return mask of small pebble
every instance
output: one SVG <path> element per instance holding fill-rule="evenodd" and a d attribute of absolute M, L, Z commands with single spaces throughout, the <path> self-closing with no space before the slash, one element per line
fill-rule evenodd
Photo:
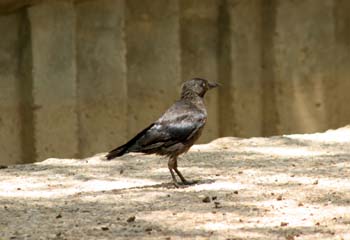
<path fill-rule="evenodd" d="M 280 226 L 283 226 L 281 227 L 286 226 L 289 224 L 286 222 L 281 222 Z"/>
<path fill-rule="evenodd" d="M 128 218 L 127 221 L 127 222 L 131 223 L 129 222 L 134 222 L 136 218 L 135 216 L 132 216 Z"/>
<path fill-rule="evenodd" d="M 292 235 L 287 235 L 286 238 L 286 240 L 295 240 L 294 236 Z"/>
<path fill-rule="evenodd" d="M 220 203 L 221 202 L 214 202 L 215 206 L 215 208 L 221 208 Z"/>
<path fill-rule="evenodd" d="M 202 202 L 207 203 L 211 202 L 210 198 L 211 197 L 207 196 L 203 198 L 202 201 Z"/>

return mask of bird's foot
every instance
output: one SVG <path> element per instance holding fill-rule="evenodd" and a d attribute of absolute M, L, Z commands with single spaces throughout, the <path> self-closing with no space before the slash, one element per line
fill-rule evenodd
<path fill-rule="evenodd" d="M 187 181 L 177 182 L 173 181 L 173 185 L 177 188 L 183 188 L 187 187 L 191 185 L 197 184 L 199 182 L 197 181 L 189 181 L 185 180 Z"/>
<path fill-rule="evenodd" d="M 180 188 L 181 187 L 179 183 L 178 182 L 174 182 L 173 180 L 172 184 L 173 184 L 175 188 Z"/>
<path fill-rule="evenodd" d="M 174 182 L 173 180 L 172 184 L 176 187 L 174 188 L 184 188 L 190 186 L 188 185 L 192 185 L 188 182 L 185 183 L 181 182 L 176 182 L 178 181 Z"/>
<path fill-rule="evenodd" d="M 181 182 L 183 183 L 181 184 L 186 185 L 193 185 L 198 183 L 199 182 L 195 180 L 191 181 L 188 181 L 186 180 Z"/>

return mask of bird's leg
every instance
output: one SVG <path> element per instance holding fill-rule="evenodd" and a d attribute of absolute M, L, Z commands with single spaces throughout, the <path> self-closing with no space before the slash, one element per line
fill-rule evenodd
<path fill-rule="evenodd" d="M 174 167 L 176 163 L 176 158 L 171 158 L 173 157 L 169 158 L 168 163 L 168 167 L 172 177 L 173 182 L 175 186 L 175 187 L 179 187 L 179 185 L 176 178 L 173 170 L 175 170 L 175 167 Z"/>
<path fill-rule="evenodd" d="M 182 182 L 184 185 L 188 185 L 192 184 L 192 183 L 186 180 L 181 173 L 176 167 L 175 169 L 174 169 L 177 174 L 180 178 Z"/>
<path fill-rule="evenodd" d="M 176 173 L 179 177 L 184 185 L 188 185 L 192 184 L 192 183 L 186 180 L 178 169 L 177 166 L 177 158 L 174 158 L 174 166 L 173 168 Z"/>

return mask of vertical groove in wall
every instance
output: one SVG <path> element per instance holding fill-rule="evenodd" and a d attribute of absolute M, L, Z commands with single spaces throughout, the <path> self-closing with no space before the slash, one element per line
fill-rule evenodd
<path fill-rule="evenodd" d="M 262 0 L 262 9 L 261 14 L 262 22 L 262 35 L 261 39 L 262 51 L 262 100 L 262 116 L 263 121 L 262 132 L 262 136 L 270 136 L 278 134 L 278 126 L 279 124 L 276 104 L 276 99 L 275 76 L 274 72 L 275 70 L 274 43 L 274 37 L 276 25 L 276 0 Z"/>
<path fill-rule="evenodd" d="M 33 113 L 33 103 L 32 90 L 33 90 L 32 67 L 31 37 L 29 21 L 27 12 L 24 8 L 21 12 L 22 14 L 21 25 L 19 29 L 20 42 L 19 57 L 19 81 L 21 101 L 20 107 L 21 123 L 21 133 L 22 163 L 28 163 L 35 162 L 36 157 L 35 153 Z"/>
<path fill-rule="evenodd" d="M 218 46 L 219 44 L 217 59 L 218 57 L 218 76 L 219 82 L 223 85 L 218 89 L 219 93 L 219 101 L 218 106 L 219 108 L 218 112 L 219 116 L 219 136 L 229 136 L 234 134 L 234 110 L 232 104 L 233 98 L 229 90 L 232 86 L 231 77 L 231 71 L 232 62 L 230 54 L 231 53 L 230 36 L 230 17 L 228 7 L 228 0 L 224 0 L 220 2 L 219 10 L 218 23 Z"/>

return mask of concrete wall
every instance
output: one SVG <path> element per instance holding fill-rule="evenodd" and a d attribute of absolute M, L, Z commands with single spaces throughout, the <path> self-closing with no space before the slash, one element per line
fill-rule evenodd
<path fill-rule="evenodd" d="M 48 157 L 82 157 L 105 151 L 122 143 L 157 118 L 179 96 L 181 81 L 194 77 L 202 77 L 220 82 L 224 85 L 206 96 L 209 115 L 208 123 L 200 142 L 206 142 L 221 136 L 232 136 L 245 137 L 321 131 L 346 125 L 350 122 L 350 111 L 348 107 L 350 84 L 350 2 L 346 0 L 149 0 L 106 0 L 56 1 L 35 0 L 31 1 L 0 1 L 0 119 L 0 164 L 22 163 L 42 160 Z"/>
<path fill-rule="evenodd" d="M 32 89 L 28 89 L 32 94 L 33 103 L 34 143 L 36 159 L 44 159 L 53 156 L 63 157 L 66 156 L 78 156 L 78 125 L 77 108 L 76 59 L 75 12 L 72 3 L 63 1 L 55 1 L 55 2 L 39 4 L 28 9 L 31 37 L 32 59 Z"/>
<path fill-rule="evenodd" d="M 19 50 L 20 42 L 19 33 L 23 12 L 18 12 L 18 13 L 5 16 L 0 16 L 0 30 L 1 34 L 0 49 L 0 155 L 1 153 L 0 163 L 4 164 L 21 162 L 22 153 L 21 142 L 21 137 L 22 126 L 20 110 L 20 92 L 19 59 Z"/>
<path fill-rule="evenodd" d="M 79 131 L 79 152 L 85 156 L 113 148 L 115 144 L 123 142 L 127 136 L 127 105 L 128 101 L 127 96 L 126 61 L 125 23 L 125 5 L 124 1 L 116 1 L 105 0 L 101 1 L 90 1 L 76 6 L 77 24 L 77 37 L 76 41 L 82 44 L 77 44 L 77 71 Z"/>
<path fill-rule="evenodd" d="M 222 126 L 220 133 L 222 135 L 234 135 L 242 137 L 257 136 L 261 136 L 262 132 L 262 97 L 261 90 L 262 86 L 261 69 L 262 62 L 261 55 L 261 1 L 253 0 L 240 0 L 238 1 L 223 1 L 221 8 L 221 24 L 224 24 L 221 39 L 224 43 L 220 45 L 220 56 L 221 73 L 220 80 L 225 87 L 220 90 L 220 96 L 223 91 L 220 107 L 220 123 Z M 226 112 L 231 112 L 227 117 Z"/>
<path fill-rule="evenodd" d="M 131 137 L 157 119 L 178 97 L 181 84 L 179 20 L 179 6 L 178 1 L 168 0 L 145 0 L 141 2 L 140 0 L 126 0 L 126 25 L 125 27 L 127 51 L 128 113 L 128 129 L 127 136 Z"/>
<path fill-rule="evenodd" d="M 317 1 L 313 0 L 307 0 L 294 3 L 287 1 L 280 1 L 276 7 L 276 26 L 274 40 L 274 52 L 275 62 L 274 71 L 276 75 L 276 99 L 278 103 L 278 111 L 285 114 L 279 114 L 280 124 L 280 130 L 290 134 L 296 130 L 303 132 L 314 132 L 320 129 L 327 129 L 328 125 L 327 112 L 332 110 L 327 108 L 327 101 L 332 101 L 332 99 L 327 99 L 327 94 L 329 82 L 334 80 L 335 75 L 334 54 L 335 50 L 334 33 L 335 26 L 333 13 L 334 5 L 334 1 L 330 0 Z M 303 14 L 300 14 L 300 9 L 303 9 Z M 277 21 L 281 19 L 285 21 Z"/>
<path fill-rule="evenodd" d="M 181 59 L 181 79 L 188 79 L 199 76 L 202 76 L 208 79 L 217 80 L 218 78 L 218 60 L 217 56 L 218 44 L 218 27 L 219 1 L 205 0 L 180 0 L 180 27 Z M 201 138 L 202 142 L 207 142 L 218 137 L 219 133 L 218 95 L 219 91 L 212 91 L 206 97 L 206 103 L 208 111 L 208 118 L 205 133 Z"/>

